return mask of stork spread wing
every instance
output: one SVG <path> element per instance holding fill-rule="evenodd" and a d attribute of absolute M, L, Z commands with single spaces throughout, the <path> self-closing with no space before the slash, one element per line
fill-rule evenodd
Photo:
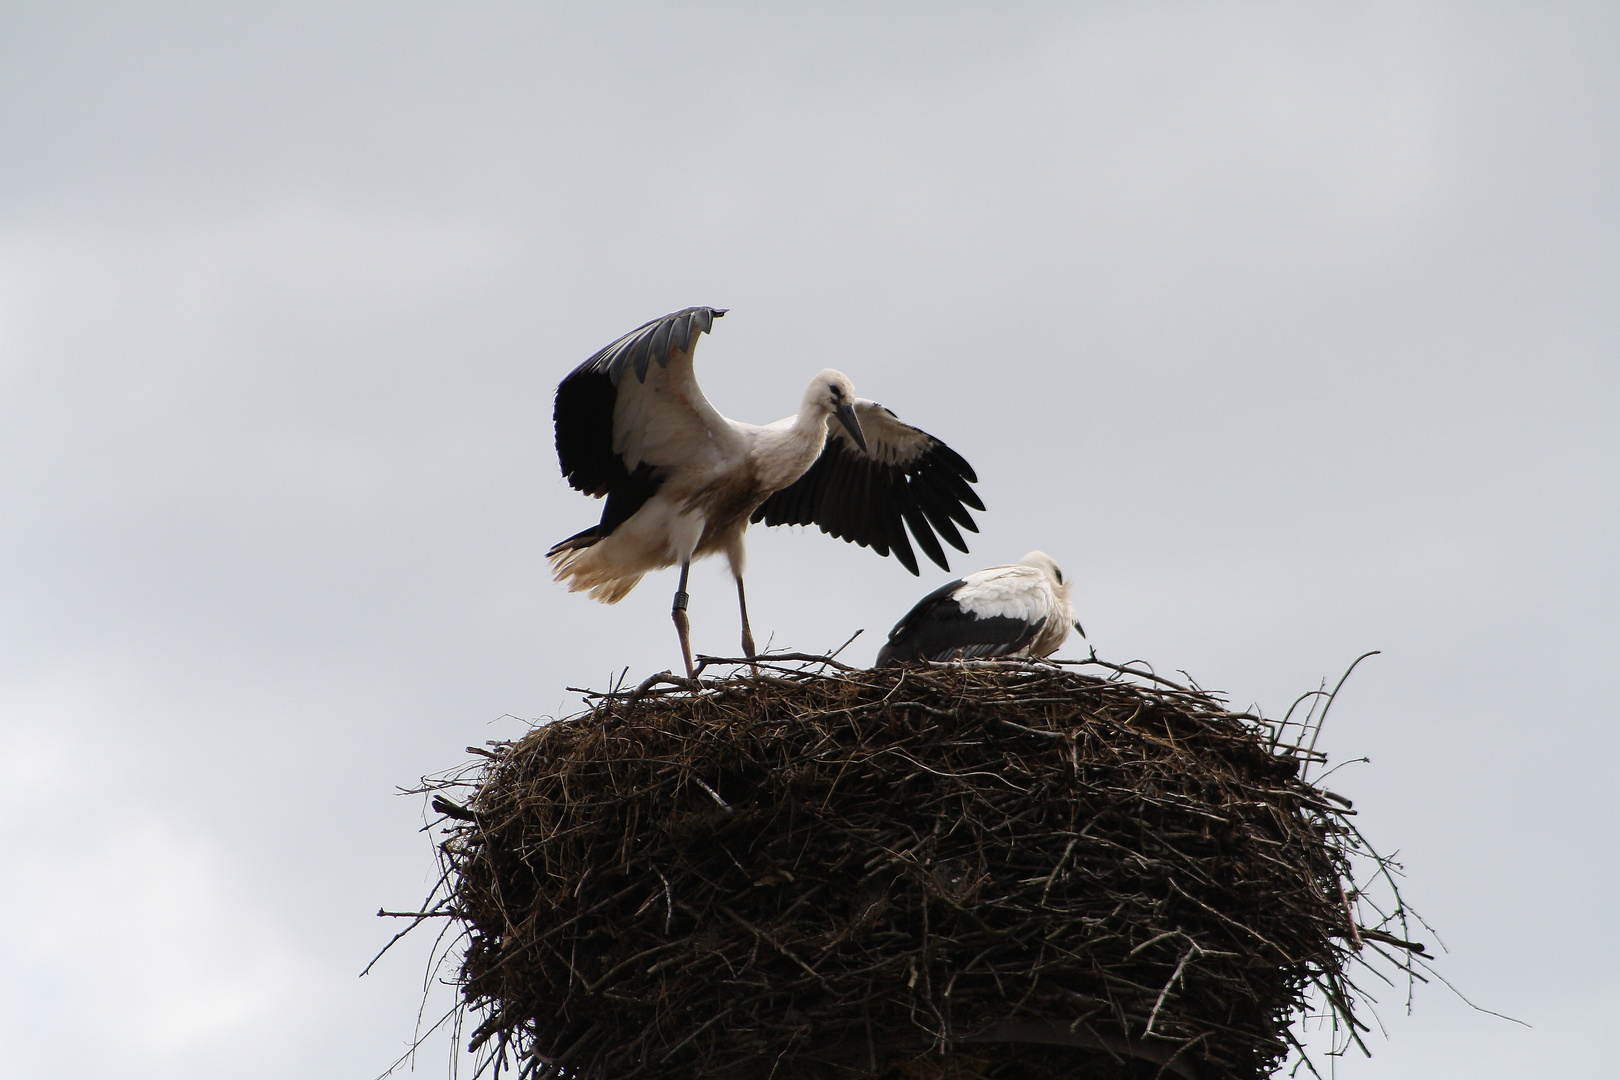
<path fill-rule="evenodd" d="M 869 450 L 863 452 L 840 424 L 832 423 L 824 450 L 809 470 L 794 483 L 769 497 L 753 514 L 751 520 L 769 525 L 816 524 L 827 533 L 887 555 L 891 552 L 913 575 L 920 572 L 906 529 L 930 559 L 944 569 L 949 569 L 939 537 L 964 553 L 968 550 L 956 526 L 978 532 L 967 507 L 983 511 L 985 506 L 969 485 L 978 481 L 973 469 L 960 455 L 935 438 L 898 420 L 891 411 L 874 402 L 859 398 L 854 407 Z"/>
<path fill-rule="evenodd" d="M 651 363 L 656 361 L 660 369 L 667 369 L 673 356 L 684 353 L 689 360 L 698 335 L 710 331 L 714 319 L 724 315 L 726 310 L 695 306 L 651 321 L 600 350 L 569 374 L 558 387 L 554 411 L 556 443 L 562 473 L 573 488 L 595 497 L 627 489 L 633 476 L 620 451 L 615 449 L 614 419 L 620 383 L 627 371 L 633 371 L 638 384 L 646 384 Z"/>

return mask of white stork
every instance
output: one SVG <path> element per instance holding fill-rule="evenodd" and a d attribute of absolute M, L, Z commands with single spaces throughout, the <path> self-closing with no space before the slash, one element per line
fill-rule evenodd
<path fill-rule="evenodd" d="M 950 569 L 936 534 L 961 552 L 967 549 L 956 526 L 977 532 L 968 508 L 985 508 L 969 485 L 978 479 L 963 457 L 874 402 L 856 398 L 849 377 L 829 367 L 813 377 L 796 415 L 761 427 L 722 417 L 705 398 L 692 373 L 695 344 L 725 310 L 695 306 L 654 320 L 610 344 L 571 372 L 558 387 L 554 414 L 557 450 L 563 475 L 576 490 L 607 500 L 599 523 L 558 543 L 547 553 L 556 579 L 605 603 L 617 603 L 650 571 L 679 564 L 681 572 L 672 610 L 689 678 L 694 674 L 686 612 L 689 565 L 693 559 L 723 552 L 737 583 L 744 656 L 755 656 L 743 587 L 745 529 L 751 523 L 808 524 L 886 556 L 891 552 L 915 575 L 919 568 L 905 530 L 940 567 Z"/>
<path fill-rule="evenodd" d="M 895 626 L 877 656 L 876 667 L 908 662 L 1003 657 L 1045 657 L 1061 646 L 1071 627 L 1085 636 L 1069 602 L 1070 587 L 1054 561 L 1041 551 L 1032 551 L 1016 564 L 992 567 L 952 581 L 924 597 Z"/>

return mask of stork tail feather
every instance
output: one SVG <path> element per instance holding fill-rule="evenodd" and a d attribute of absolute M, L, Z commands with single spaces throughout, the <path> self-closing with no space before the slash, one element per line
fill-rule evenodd
<path fill-rule="evenodd" d="M 556 581 L 565 585 L 572 592 L 588 591 L 594 600 L 613 605 L 623 599 L 641 579 L 643 573 L 625 573 L 594 557 L 598 554 L 597 543 L 601 538 L 593 527 L 554 546 L 547 554 Z"/>
<path fill-rule="evenodd" d="M 551 547 L 546 554 L 546 558 L 554 560 L 569 551 L 585 549 L 595 544 L 602 538 L 599 526 L 593 526 L 561 541 Z"/>

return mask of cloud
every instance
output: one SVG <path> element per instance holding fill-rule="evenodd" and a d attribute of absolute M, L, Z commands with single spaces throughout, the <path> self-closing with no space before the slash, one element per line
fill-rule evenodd
<path fill-rule="evenodd" d="M 166 1059 L 235 1032 L 283 1007 L 313 967 L 288 941 L 277 914 L 265 910 L 232 884 L 228 861 L 197 833 L 151 809 L 81 804 L 36 782 L 31 792 L 8 791 L 3 809 L 9 821 L 28 823 L 13 835 L 8 861 L 9 887 L 0 899 L 0 952 L 7 1035 L 0 1039 L 12 1061 L 41 1063 L 64 1050 L 107 1053 L 112 1072 Z M 36 777 L 51 776 L 71 784 L 81 799 L 89 795 L 82 759 L 36 745 L 5 746 L 5 757 Z M 78 1035 L 87 1027 L 97 1034 L 87 1045 Z"/>

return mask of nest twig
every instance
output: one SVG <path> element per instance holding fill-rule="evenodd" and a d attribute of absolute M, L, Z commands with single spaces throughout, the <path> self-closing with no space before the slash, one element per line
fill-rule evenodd
<path fill-rule="evenodd" d="M 697 681 L 669 677 L 591 697 L 588 711 L 486 750 L 461 803 L 438 790 L 432 805 L 450 819 L 441 848 L 444 890 L 417 914 L 449 912 L 465 929 L 457 981 L 485 1067 L 533 1078 L 1000 1077 L 1268 1076 L 1293 1048 L 1289 1028 L 1313 988 L 1348 1032 L 1363 1029 L 1348 968 L 1366 946 L 1409 968 L 1404 906 L 1364 923 L 1349 860 L 1365 853 L 1347 801 L 1301 779 L 1301 766 L 1317 756 L 1201 690 L 1095 660 L 1108 679 L 1037 663 L 1009 662 L 862 671 L 791 670 L 778 659 L 754 675 Z"/>

